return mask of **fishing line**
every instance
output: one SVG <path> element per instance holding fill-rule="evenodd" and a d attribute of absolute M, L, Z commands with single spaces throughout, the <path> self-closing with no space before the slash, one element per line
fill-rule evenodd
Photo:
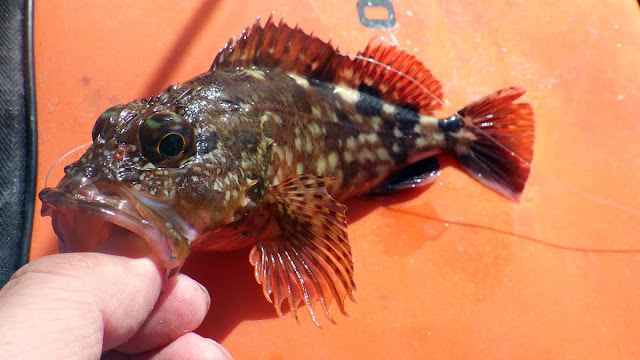
<path fill-rule="evenodd" d="M 414 78 L 405 74 L 404 73 L 393 68 L 387 64 L 382 63 L 374 59 L 369 58 L 358 55 L 353 55 L 354 59 L 357 59 L 365 61 L 384 67 L 388 70 L 410 81 L 415 84 L 425 92 L 433 97 L 437 102 L 441 104 L 443 108 L 446 108 L 447 106 L 444 101 L 440 99 L 431 92 L 424 86 Z M 474 127 L 478 131 L 484 134 L 488 138 L 496 145 L 500 148 L 506 151 L 520 161 L 531 167 L 531 163 L 525 160 L 516 153 L 516 152 L 502 144 L 486 132 L 481 129 L 473 124 L 468 124 Z M 458 110 L 454 113 L 461 117 L 465 118 Z M 488 115 L 483 118 L 489 119 Z"/>
<path fill-rule="evenodd" d="M 469 228 L 486 230 L 513 237 L 518 238 L 537 244 L 571 252 L 583 252 L 616 254 L 640 253 L 640 249 L 600 249 L 576 247 L 561 245 L 545 241 L 534 237 L 492 227 L 483 225 L 473 224 L 443 219 L 423 214 L 416 213 L 392 206 L 384 206 L 386 209 L 408 215 L 419 217 L 430 220 L 440 222 L 446 224 L 450 224 Z"/>
<path fill-rule="evenodd" d="M 71 150 L 64 155 L 56 161 L 54 163 L 49 169 L 45 177 L 44 188 L 47 188 L 47 185 L 48 179 L 52 171 L 59 163 L 72 154 L 77 151 L 92 144 L 92 142 L 88 142 L 88 143 L 83 144 Z"/>
<path fill-rule="evenodd" d="M 551 247 L 568 251 L 581 252 L 608 253 L 639 253 L 640 249 L 629 249 L 625 250 L 619 249 L 594 249 L 565 246 L 559 245 L 529 236 L 523 235 L 492 227 L 445 220 L 431 217 L 425 215 L 413 213 L 394 208 L 389 208 L 392 210 L 416 216 L 420 216 L 429 219 L 451 224 L 473 228 L 478 228 L 496 232 L 502 234 L 519 238 L 535 243 Z M 403 78 L 415 84 L 425 92 L 430 95 L 446 109 L 448 107 L 443 100 L 440 99 L 414 78 L 385 64 L 373 59 L 355 54 L 353 58 L 372 63 L 376 65 L 381 66 Z M 627 207 L 599 197 L 588 194 L 572 187 L 567 186 L 570 190 L 579 194 L 589 199 L 636 215 L 640 215 L 640 211 L 636 209 Z M 498 141 L 492 136 L 473 124 L 469 124 L 481 132 L 497 146 L 506 151 L 520 161 L 531 167 L 531 163 L 525 160 L 514 151 Z M 458 110 L 455 113 L 462 116 Z M 487 121 L 489 116 L 484 116 Z"/>

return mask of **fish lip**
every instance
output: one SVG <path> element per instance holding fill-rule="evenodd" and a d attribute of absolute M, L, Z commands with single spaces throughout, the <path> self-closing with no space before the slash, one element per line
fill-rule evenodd
<path fill-rule="evenodd" d="M 40 192 L 39 197 L 43 204 L 41 212 L 42 216 L 51 216 L 54 230 L 58 236 L 60 252 L 85 251 L 94 251 L 114 232 L 125 230 L 136 234 L 145 240 L 155 255 L 170 274 L 177 273 L 190 252 L 190 244 L 195 236 L 195 230 L 177 213 L 172 211 L 169 217 L 166 208 L 161 216 L 149 201 L 144 201 L 144 195 L 120 183 L 104 181 L 92 182 L 85 179 L 62 180 L 56 188 L 45 188 Z M 81 227 L 89 228 L 90 234 L 83 233 Z M 171 231 L 174 227 L 178 231 Z"/>

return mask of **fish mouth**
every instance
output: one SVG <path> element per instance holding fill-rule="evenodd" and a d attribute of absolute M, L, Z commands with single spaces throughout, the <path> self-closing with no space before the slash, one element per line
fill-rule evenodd
<path fill-rule="evenodd" d="M 168 272 L 169 276 L 178 272 L 190 251 L 190 245 L 197 235 L 197 231 L 170 206 L 130 187 L 113 181 L 94 181 L 84 178 L 82 179 L 63 179 L 56 188 L 46 188 L 40 192 L 39 196 L 43 204 L 41 216 L 51 216 L 53 228 L 59 240 L 59 249 L 61 253 L 68 252 L 94 251 L 109 238 L 130 232 L 142 237 Z"/>

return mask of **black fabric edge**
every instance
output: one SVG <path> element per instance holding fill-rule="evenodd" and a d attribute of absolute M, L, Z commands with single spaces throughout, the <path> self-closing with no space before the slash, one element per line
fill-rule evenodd
<path fill-rule="evenodd" d="M 26 132 L 27 159 L 25 167 L 24 207 L 23 211 L 24 227 L 22 233 L 21 245 L 19 259 L 19 266 L 26 264 L 29 258 L 35 206 L 36 179 L 37 169 L 37 128 L 36 115 L 35 80 L 33 38 L 33 0 L 29 0 L 25 2 L 24 17 L 24 43 L 23 56 L 24 66 L 25 110 L 27 118 Z"/>

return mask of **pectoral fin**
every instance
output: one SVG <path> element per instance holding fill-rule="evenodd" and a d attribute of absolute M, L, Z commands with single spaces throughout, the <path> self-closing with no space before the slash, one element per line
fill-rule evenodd
<path fill-rule="evenodd" d="M 306 306 L 314 322 L 319 326 L 314 313 L 314 306 L 318 301 L 330 321 L 334 322 L 330 314 L 331 301 L 335 300 L 341 312 L 346 315 L 343 299 L 348 296 L 353 300 L 352 292 L 356 289 L 353 279 L 353 264 L 347 234 L 346 206 L 333 199 L 327 192 L 326 188 L 331 179 L 309 175 L 295 175 L 284 182 L 269 189 L 265 198 L 272 210 L 272 225 L 277 228 L 273 236 L 259 240 L 251 252 L 250 260 L 255 269 L 256 280 L 261 284 L 266 298 L 273 303 L 279 315 L 283 316 L 281 310 L 282 303 L 286 298 L 293 317 L 297 320 L 296 308 L 302 303 Z"/>

